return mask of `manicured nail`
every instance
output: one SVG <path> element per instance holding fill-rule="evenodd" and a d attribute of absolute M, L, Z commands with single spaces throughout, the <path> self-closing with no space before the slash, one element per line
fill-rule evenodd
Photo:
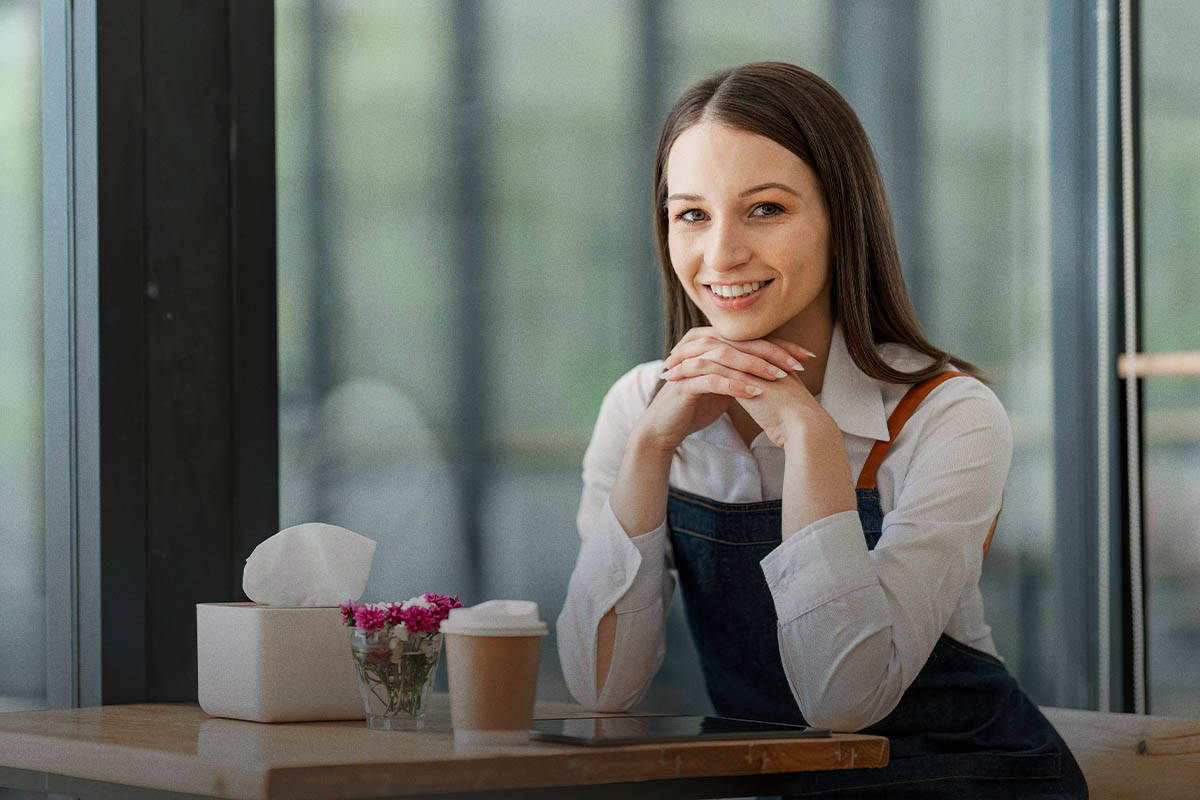
<path fill-rule="evenodd" d="M 757 396 L 761 395 L 764 391 L 760 388 L 755 386 L 749 386 L 746 390 L 749 395 L 753 396 Z"/>
<path fill-rule="evenodd" d="M 803 365 L 798 361 L 792 359 L 789 363 L 789 367 L 794 371 L 798 372 L 800 371 L 804 371 Z"/>
<path fill-rule="evenodd" d="M 782 378 L 787 377 L 788 373 L 781 369 L 776 368 L 775 373 L 775 378 Z"/>

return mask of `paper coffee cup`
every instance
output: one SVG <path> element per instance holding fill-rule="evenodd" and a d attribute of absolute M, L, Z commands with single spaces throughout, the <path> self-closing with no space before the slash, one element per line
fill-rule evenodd
<path fill-rule="evenodd" d="M 452 724 L 456 742 L 463 744 L 514 744 L 526 742 L 532 721 L 537 679 L 541 638 L 547 633 L 547 624 L 539 619 L 537 603 L 531 601 L 493 600 L 472 607 L 452 609 L 440 628 L 445 637 L 446 659 L 449 682 Z"/>

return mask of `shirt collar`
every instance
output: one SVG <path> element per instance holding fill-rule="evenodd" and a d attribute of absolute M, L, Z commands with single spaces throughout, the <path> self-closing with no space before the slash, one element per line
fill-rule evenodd
<path fill-rule="evenodd" d="M 854 362 L 847 348 L 840 323 L 835 323 L 819 401 L 844 433 L 867 438 L 887 441 L 890 437 L 888 430 L 881 383 L 862 372 Z"/>

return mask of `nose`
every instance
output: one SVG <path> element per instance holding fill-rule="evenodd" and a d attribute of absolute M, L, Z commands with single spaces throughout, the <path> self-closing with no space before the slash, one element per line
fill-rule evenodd
<path fill-rule="evenodd" d="M 704 253 L 706 267 L 715 271 L 727 271 L 743 264 L 750 259 L 750 249 L 736 220 L 727 217 L 723 219 L 714 219 L 707 232 Z"/>

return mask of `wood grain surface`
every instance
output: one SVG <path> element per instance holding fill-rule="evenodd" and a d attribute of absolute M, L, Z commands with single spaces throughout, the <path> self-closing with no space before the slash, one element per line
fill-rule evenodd
<path fill-rule="evenodd" d="M 515 746 L 456 747 L 449 724 L 448 697 L 435 695 L 426 730 L 418 732 L 369 731 L 362 721 L 265 724 L 209 717 L 196 704 L 148 704 L 0 714 L 0 767 L 177 792 L 224 798 L 341 798 L 584 785 L 684 778 L 751 775 L 886 765 L 888 756 L 887 738 L 841 733 L 830 739 L 720 741 L 593 748 L 538 742 Z M 538 701 L 538 717 L 589 716 L 576 705 Z"/>
<path fill-rule="evenodd" d="M 1092 800 L 1175 800 L 1194 800 L 1200 797 L 1200 720 L 1194 720 L 1119 713 L 1043 707 L 1044 713 L 1066 742 L 1083 770 Z"/>

